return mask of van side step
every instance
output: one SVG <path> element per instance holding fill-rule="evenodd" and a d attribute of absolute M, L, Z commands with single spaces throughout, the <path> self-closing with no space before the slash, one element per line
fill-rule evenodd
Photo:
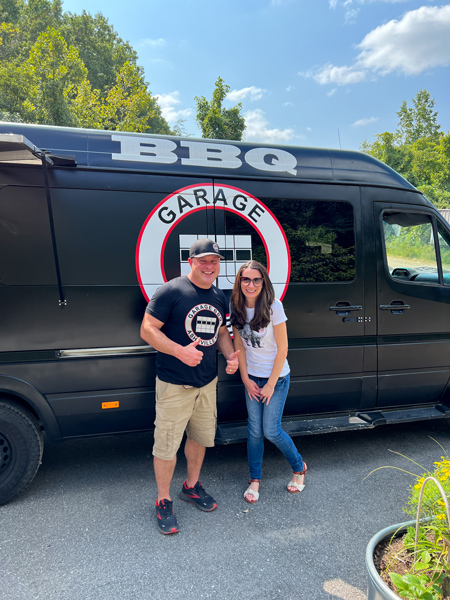
<path fill-rule="evenodd" d="M 450 406 L 439 404 L 434 406 L 388 410 L 380 410 L 342 414 L 333 417 L 299 418 L 285 418 L 282 422 L 283 429 L 291 436 L 298 436 L 351 430 L 372 429 L 377 426 L 381 425 L 450 418 Z M 218 426 L 216 434 L 216 444 L 228 444 L 242 442 L 247 439 L 247 426 L 245 422 Z"/>

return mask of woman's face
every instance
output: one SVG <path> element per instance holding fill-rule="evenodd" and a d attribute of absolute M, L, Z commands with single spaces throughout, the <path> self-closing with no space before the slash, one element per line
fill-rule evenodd
<path fill-rule="evenodd" d="M 262 280 L 262 275 L 259 270 L 250 268 L 246 268 L 241 272 L 241 276 L 240 283 L 241 290 L 245 298 L 245 304 L 249 307 L 254 307 L 256 302 L 257 298 L 261 292 L 263 287 L 263 281 L 261 281 L 260 285 L 255 285 L 254 281 Z M 243 282 L 250 280 L 247 285 Z"/>

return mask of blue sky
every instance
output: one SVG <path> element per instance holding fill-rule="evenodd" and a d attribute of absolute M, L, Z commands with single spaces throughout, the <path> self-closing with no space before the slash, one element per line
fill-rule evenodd
<path fill-rule="evenodd" d="M 93 14 L 101 11 L 123 40 L 128 40 L 137 52 L 152 94 L 157 95 L 164 114 L 172 126 L 177 119 L 185 119 L 186 133 L 199 137 L 200 133 L 195 121 L 195 96 L 211 97 L 215 82 L 220 75 L 231 88 L 226 107 L 241 101 L 247 125 L 244 140 L 268 143 L 353 149 L 357 150 L 364 140 L 373 141 L 377 133 L 396 130 L 398 122 L 397 112 L 405 99 L 411 107 L 412 100 L 420 89 L 427 89 L 436 102 L 435 109 L 439 112 L 438 121 L 445 132 L 450 131 L 450 5 L 424 0 L 249 0 L 132 0 L 126 3 L 109 0 L 63 0 L 63 10 L 79 14 L 83 9 Z"/>

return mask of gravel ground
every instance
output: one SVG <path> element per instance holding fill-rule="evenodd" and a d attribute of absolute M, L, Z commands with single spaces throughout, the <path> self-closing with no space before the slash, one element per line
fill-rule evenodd
<path fill-rule="evenodd" d="M 368 581 L 364 561 L 365 547 L 374 533 L 388 525 L 408 520 L 401 509 L 412 477 L 395 469 L 382 469 L 365 478 L 374 469 L 387 464 L 417 471 L 417 467 L 388 449 L 400 452 L 428 468 L 444 453 L 430 436 L 450 450 L 450 428 L 443 420 L 424 423 L 382 427 L 369 431 L 341 433 L 296 438 L 296 443 L 308 465 L 305 491 L 291 496 L 286 489 L 291 469 L 276 448 L 267 443 L 260 500 L 256 505 L 247 505 L 242 497 L 247 481 L 246 444 L 217 447 L 208 451 L 202 474 L 203 486 L 214 496 L 219 506 L 213 513 L 203 513 L 177 498 L 184 480 L 185 460 L 181 451 L 172 487 L 175 511 L 182 531 L 177 535 L 163 536 L 157 532 L 154 515 L 155 485 L 151 462 L 151 433 L 70 441 L 58 446 L 46 446 L 42 465 L 30 489 L 15 501 L 0 508 L 0 600 L 143 600 L 154 599 L 277 600 L 365 600 Z"/>

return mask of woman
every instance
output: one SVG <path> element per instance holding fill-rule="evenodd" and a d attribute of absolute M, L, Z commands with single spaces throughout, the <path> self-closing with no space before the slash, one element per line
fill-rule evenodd
<path fill-rule="evenodd" d="M 303 490 L 307 467 L 291 438 L 281 427 L 281 419 L 289 387 L 289 366 L 286 359 L 288 346 L 286 322 L 286 318 L 281 300 L 275 299 L 274 289 L 265 267 L 257 261 L 252 260 L 242 266 L 237 274 L 231 297 L 231 323 L 233 327 L 235 349 L 240 350 L 239 359 L 239 367 L 242 380 L 245 386 L 245 392 L 248 415 L 248 456 L 250 475 L 249 487 L 244 494 L 245 501 L 253 504 L 258 500 L 262 469 L 262 462 L 265 437 L 276 445 L 289 462 L 293 470 L 293 475 L 287 487 L 289 493 L 296 493 Z"/>

